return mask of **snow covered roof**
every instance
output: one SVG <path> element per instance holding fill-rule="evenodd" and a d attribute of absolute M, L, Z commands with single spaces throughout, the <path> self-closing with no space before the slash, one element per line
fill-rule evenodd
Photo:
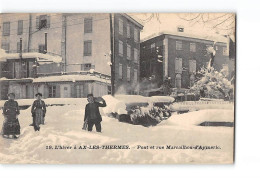
<path fill-rule="evenodd" d="M 227 43 L 227 38 L 217 34 L 215 35 L 207 35 L 209 34 L 201 35 L 195 34 L 184 32 L 180 32 L 166 31 L 162 31 L 158 33 L 155 33 L 149 36 L 142 39 L 141 42 L 143 42 L 156 37 L 163 35 L 169 35 L 182 37 L 187 38 L 191 38 L 203 40 L 210 41 L 214 42 Z"/>
<path fill-rule="evenodd" d="M 37 58 L 37 61 L 43 63 L 61 63 L 62 61 L 62 57 L 57 55 L 46 54 L 35 52 L 30 53 L 30 52 L 28 53 L 22 53 L 22 57 L 25 58 Z M 20 58 L 20 54 L 18 53 L 4 53 L 6 52 L 2 49 L 0 49 L 0 61 L 6 61 L 8 59 L 18 59 Z"/>
<path fill-rule="evenodd" d="M 101 78 L 95 75 L 91 75 L 87 74 L 88 75 L 67 75 L 55 76 L 51 76 L 41 77 L 33 79 L 33 83 L 50 82 L 67 82 L 84 81 L 97 81 L 105 83 L 110 83 L 112 82 L 108 79 Z"/>

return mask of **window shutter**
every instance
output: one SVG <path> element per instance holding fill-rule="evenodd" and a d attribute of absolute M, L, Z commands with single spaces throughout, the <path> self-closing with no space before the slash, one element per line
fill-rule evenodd
<path fill-rule="evenodd" d="M 37 29 L 41 28 L 38 26 L 40 25 L 39 22 L 39 16 L 36 16 L 36 29 Z"/>
<path fill-rule="evenodd" d="M 60 85 L 56 85 L 56 92 L 55 97 L 58 98 L 60 97 Z"/>
<path fill-rule="evenodd" d="M 47 28 L 50 28 L 50 15 L 48 15 L 46 21 L 47 19 Z"/>

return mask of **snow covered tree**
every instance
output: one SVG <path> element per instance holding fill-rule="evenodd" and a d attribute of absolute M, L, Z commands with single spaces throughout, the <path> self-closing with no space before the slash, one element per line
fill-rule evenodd
<path fill-rule="evenodd" d="M 198 81 L 194 83 L 194 84 L 191 88 L 191 90 L 198 94 L 200 94 L 201 97 L 205 97 L 221 99 L 229 99 L 231 95 L 233 92 L 233 86 L 227 77 L 228 73 L 223 69 L 219 72 L 214 69 L 213 67 L 209 67 L 207 68 L 203 67 L 197 74 L 197 77 L 199 77 Z"/>

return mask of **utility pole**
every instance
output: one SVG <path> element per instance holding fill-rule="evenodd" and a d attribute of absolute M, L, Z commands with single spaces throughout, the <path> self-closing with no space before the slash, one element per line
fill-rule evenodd
<path fill-rule="evenodd" d="M 47 32 L 45 32 L 45 48 L 44 53 L 47 53 Z"/>
<path fill-rule="evenodd" d="M 111 95 L 114 96 L 115 94 L 115 67 L 114 52 L 114 31 L 113 26 L 112 13 L 109 14 L 110 20 L 110 37 L 111 53 Z"/>

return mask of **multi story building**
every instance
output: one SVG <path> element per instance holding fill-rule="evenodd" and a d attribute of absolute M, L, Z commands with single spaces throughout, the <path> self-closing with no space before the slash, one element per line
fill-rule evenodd
<path fill-rule="evenodd" d="M 15 92 L 18 98 L 33 98 L 35 93 L 42 92 L 45 98 L 52 97 L 85 97 L 89 93 L 93 93 L 97 96 L 105 95 L 111 92 L 111 68 L 110 64 L 111 44 L 111 37 L 110 18 L 109 14 L 81 14 L 71 13 L 53 14 L 34 13 L 30 14 L 2 14 L 0 19 L 2 24 L 1 33 L 1 48 L 5 50 L 7 54 L 0 61 L 1 69 L 0 67 L 1 99 L 6 99 L 7 92 Z M 115 62 L 115 83 L 116 89 L 125 84 L 138 83 L 139 57 L 140 30 L 144 27 L 126 14 L 112 14 L 113 43 Z M 124 74 L 136 74 L 136 79 Z M 131 57 L 127 56 L 130 48 Z M 131 89 L 126 92 L 132 92 L 135 89 Z M 123 74 L 123 70 L 128 72 Z"/>
<path fill-rule="evenodd" d="M 171 79 L 171 82 L 174 88 L 180 89 L 184 88 L 185 89 L 190 88 L 194 84 L 195 80 L 195 74 L 204 66 L 205 68 L 208 64 L 210 59 L 210 54 L 207 53 L 207 48 L 214 45 L 216 52 L 214 63 L 213 67 L 218 71 L 224 68 L 230 72 L 234 71 L 234 61 L 230 60 L 228 54 L 227 49 L 227 45 L 225 41 L 214 42 L 213 40 L 208 40 L 192 36 L 183 35 L 180 33 L 176 35 L 165 33 L 161 33 L 161 34 L 151 37 L 148 39 L 141 42 L 140 73 L 140 79 L 148 78 L 152 78 L 156 83 L 155 87 L 160 87 L 165 79 L 167 78 Z"/>

